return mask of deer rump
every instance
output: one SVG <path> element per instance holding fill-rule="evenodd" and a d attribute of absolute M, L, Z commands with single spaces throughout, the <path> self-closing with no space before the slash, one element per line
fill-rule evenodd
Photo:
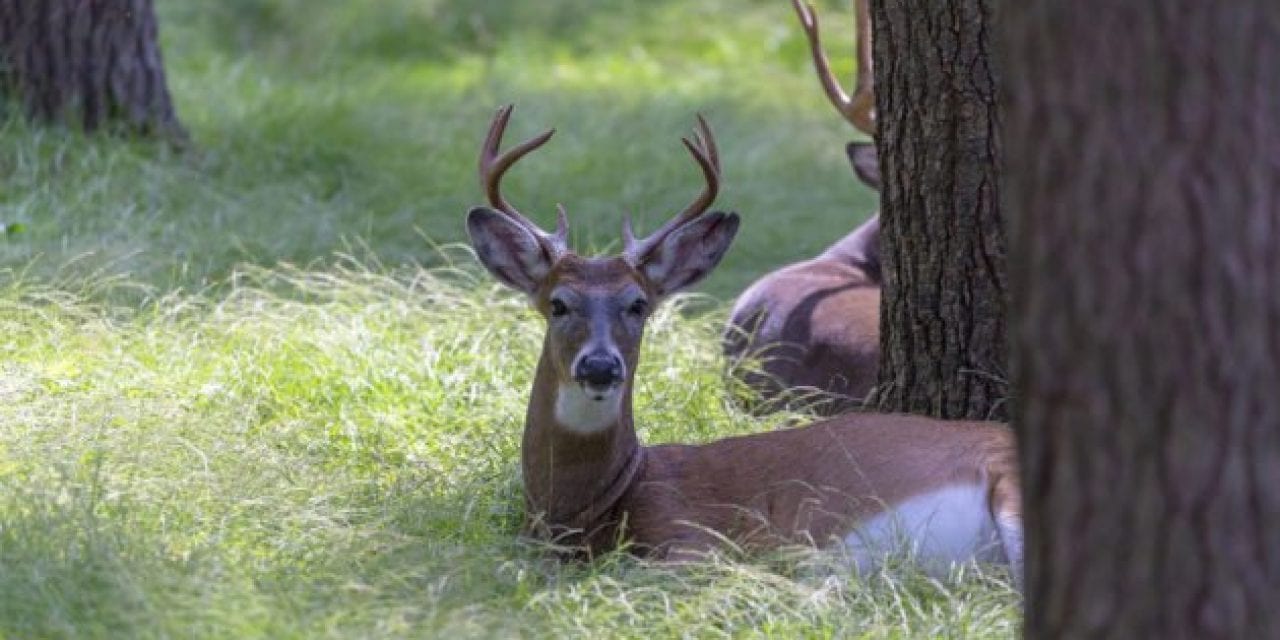
<path fill-rule="evenodd" d="M 881 277 L 879 247 L 879 218 L 878 213 L 816 257 L 772 271 L 750 285 L 736 301 L 724 333 L 724 352 L 728 359 L 730 372 L 747 387 L 746 406 L 753 411 L 766 412 L 789 408 L 806 408 L 828 416 L 859 408 L 877 381 L 879 356 L 879 312 Z M 880 184 L 875 145 L 867 143 L 852 143 L 846 148 L 856 175 L 865 185 L 878 190 Z"/>

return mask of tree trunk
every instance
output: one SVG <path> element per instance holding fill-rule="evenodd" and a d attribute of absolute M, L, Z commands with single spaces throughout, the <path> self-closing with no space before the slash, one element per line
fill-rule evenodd
<path fill-rule="evenodd" d="M 1006 172 L 1012 241 L 1015 420 L 1020 437 L 1026 511 L 1026 636 L 1033 638 L 1280 638 L 1280 4 L 1273 0 L 1148 0 L 1144 2 L 1021 0 L 1002 13 L 1007 84 Z"/>
<path fill-rule="evenodd" d="M 136 131 L 157 133 L 180 138 L 184 136 L 169 97 L 157 36 L 157 26 L 151 0 L 0 0 L 0 92 L 23 107 L 30 118 L 76 122 L 89 131 L 111 123 L 121 123 Z"/>
<path fill-rule="evenodd" d="M 879 145 L 883 183 L 881 240 L 884 280 L 881 313 L 881 361 L 876 403 L 881 410 L 915 412 L 946 418 L 1004 418 L 1007 391 L 1005 242 L 999 199 L 996 75 L 988 44 L 992 15 L 991 0 L 885 0 L 872 3 Z"/>

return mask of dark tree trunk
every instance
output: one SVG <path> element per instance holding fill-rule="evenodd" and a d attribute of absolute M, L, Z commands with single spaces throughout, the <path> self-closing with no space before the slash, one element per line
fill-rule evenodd
<path fill-rule="evenodd" d="M 881 242 L 884 280 L 881 314 L 881 362 L 876 404 L 883 410 L 920 413 L 946 418 L 1002 418 L 1006 415 L 1006 302 L 1005 241 L 999 203 L 996 75 L 988 44 L 992 15 L 991 0 L 886 0 L 872 3 L 879 145 L 883 183 Z"/>
<path fill-rule="evenodd" d="M 43 120 L 63 119 L 93 130 L 111 123 L 120 123 L 137 131 L 184 137 L 169 96 L 157 38 L 157 26 L 151 0 L 0 0 L 0 93 L 21 106 L 30 117 Z"/>
<path fill-rule="evenodd" d="M 1015 419 L 1021 443 L 1025 494 L 1027 637 L 1038 638 L 1280 638 L 1280 4 L 1273 0 L 1148 0 L 1144 2 L 1024 0 L 1006 5 L 1002 28 L 1007 85 L 1006 174 L 1012 245 Z"/>

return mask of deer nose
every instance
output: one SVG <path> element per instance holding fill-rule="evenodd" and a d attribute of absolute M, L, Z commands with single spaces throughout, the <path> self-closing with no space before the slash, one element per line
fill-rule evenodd
<path fill-rule="evenodd" d="M 586 355 L 579 359 L 574 368 L 573 375 L 576 382 L 599 388 L 612 386 L 622 381 L 623 373 L 623 363 L 616 355 L 605 352 L 599 352 Z"/>

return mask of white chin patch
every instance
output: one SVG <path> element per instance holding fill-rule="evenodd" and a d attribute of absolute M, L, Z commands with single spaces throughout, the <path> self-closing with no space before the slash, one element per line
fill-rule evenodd
<path fill-rule="evenodd" d="M 608 428 L 617 422 L 620 413 L 621 385 L 605 390 L 596 390 L 574 383 L 560 385 L 555 405 L 555 416 L 558 423 L 569 430 L 581 434 L 597 433 Z"/>

